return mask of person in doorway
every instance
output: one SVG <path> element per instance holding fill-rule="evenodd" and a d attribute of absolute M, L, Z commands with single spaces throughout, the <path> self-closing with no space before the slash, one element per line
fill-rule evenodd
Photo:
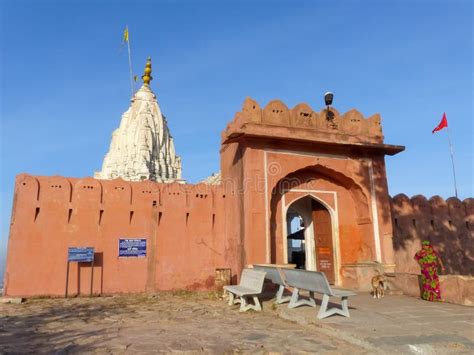
<path fill-rule="evenodd" d="M 421 298 L 428 301 L 441 301 L 440 286 L 438 274 L 438 269 L 440 266 L 443 271 L 446 270 L 438 253 L 429 242 L 425 240 L 422 243 L 422 249 L 417 252 L 414 257 L 419 264 L 421 268 L 422 293 Z"/>

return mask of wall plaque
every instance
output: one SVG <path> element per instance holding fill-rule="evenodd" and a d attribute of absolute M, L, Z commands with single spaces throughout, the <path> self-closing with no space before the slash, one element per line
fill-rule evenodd
<path fill-rule="evenodd" d="M 142 238 L 128 239 L 124 239 L 120 238 L 119 241 L 119 257 L 146 257 L 147 247 L 147 240 Z"/>

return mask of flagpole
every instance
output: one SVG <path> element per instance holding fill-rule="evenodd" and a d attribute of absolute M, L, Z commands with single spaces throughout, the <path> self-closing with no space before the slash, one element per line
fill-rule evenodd
<path fill-rule="evenodd" d="M 129 64 L 130 76 L 131 94 L 133 98 L 134 93 L 133 74 L 131 58 L 130 43 L 130 38 L 128 30 L 128 25 L 126 26 L 127 34 L 127 39 L 128 57 Z"/>
<path fill-rule="evenodd" d="M 450 133 L 449 126 L 447 126 L 447 131 L 448 139 L 450 150 L 452 165 L 454 181 L 454 185 L 455 193 L 456 198 L 458 198 L 457 186 L 455 169 L 454 158 L 454 154 L 452 145 L 451 141 L 451 137 Z"/>

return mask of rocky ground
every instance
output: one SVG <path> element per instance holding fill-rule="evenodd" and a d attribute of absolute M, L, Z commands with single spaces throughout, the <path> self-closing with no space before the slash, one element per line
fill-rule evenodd
<path fill-rule="evenodd" d="M 238 306 L 227 306 L 226 302 L 212 294 L 198 293 L 160 293 L 152 296 L 148 295 L 59 299 L 31 299 L 22 304 L 0 304 L 0 353 L 132 353 L 143 354 L 161 352 L 250 353 L 299 353 L 303 352 L 336 354 L 387 353 L 439 354 L 452 353 L 472 353 L 474 346 L 473 308 L 439 303 L 435 304 L 404 296 L 387 296 L 382 300 L 374 300 L 367 294 L 356 295 L 351 302 L 351 318 L 336 316 L 321 320 L 316 319 L 317 308 L 305 307 L 289 310 L 286 305 L 274 306 L 269 296 L 263 305 L 263 312 L 238 313 Z"/>
<path fill-rule="evenodd" d="M 126 353 L 189 352 L 239 353 L 256 352 L 318 352 L 329 353 L 352 352 L 361 353 L 366 352 L 363 348 L 320 332 L 316 326 L 304 326 L 279 318 L 271 308 L 261 313 L 252 312 L 238 313 L 238 306 L 230 307 L 213 295 L 184 293 L 178 294 L 162 293 L 154 296 L 131 296 L 63 299 L 33 299 L 21 304 L 0 304 L 0 353 L 35 353 L 39 352 L 52 353 Z"/>

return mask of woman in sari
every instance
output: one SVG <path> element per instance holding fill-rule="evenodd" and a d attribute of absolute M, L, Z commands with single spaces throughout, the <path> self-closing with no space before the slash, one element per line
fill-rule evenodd
<path fill-rule="evenodd" d="M 444 272 L 445 269 L 439 255 L 432 246 L 429 241 L 422 241 L 422 249 L 415 254 L 415 258 L 420 265 L 421 269 L 422 293 L 422 299 L 430 301 L 441 301 L 440 286 L 438 274 L 438 269 L 440 266 Z"/>

